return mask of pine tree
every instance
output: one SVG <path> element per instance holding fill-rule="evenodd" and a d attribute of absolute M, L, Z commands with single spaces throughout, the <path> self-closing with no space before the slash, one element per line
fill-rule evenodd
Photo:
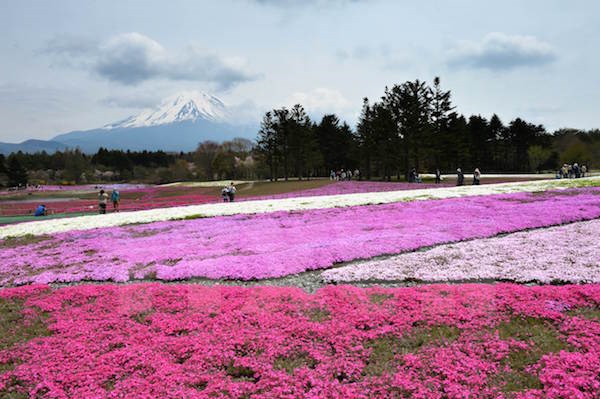
<path fill-rule="evenodd" d="M 363 100 L 363 104 L 361 114 L 358 121 L 357 128 L 357 135 L 360 152 L 364 167 L 365 172 L 364 176 L 368 179 L 371 179 L 372 173 L 372 161 L 375 156 L 376 140 L 374 133 L 373 120 L 374 115 L 368 99 L 366 96 Z"/>
<path fill-rule="evenodd" d="M 284 179 L 287 181 L 289 177 L 291 158 L 290 144 L 291 128 L 290 111 L 284 107 L 280 109 L 273 110 L 274 118 L 274 128 L 276 133 L 277 147 L 280 155 L 283 168 Z"/>
<path fill-rule="evenodd" d="M 25 186 L 28 181 L 27 170 L 23 167 L 21 162 L 16 154 L 12 154 L 8 157 L 7 174 L 8 180 L 8 184 L 10 187 Z"/>
<path fill-rule="evenodd" d="M 267 112 L 263 118 L 258 135 L 257 144 L 257 151 L 261 157 L 268 166 L 269 170 L 269 178 L 272 182 L 277 180 L 277 175 L 279 156 L 279 152 L 277 136 L 277 132 L 275 128 L 275 122 L 273 118 L 273 114 L 271 112 Z"/>
<path fill-rule="evenodd" d="M 432 91 L 431 106 L 431 119 L 432 125 L 431 134 L 429 140 L 430 153 L 435 167 L 440 169 L 443 155 L 446 148 L 443 142 L 447 140 L 446 135 L 447 135 L 449 116 L 451 112 L 455 109 L 451 102 L 451 91 L 442 91 L 439 77 L 434 77 L 434 86 Z"/>
<path fill-rule="evenodd" d="M 425 83 L 416 79 L 414 82 L 408 81 L 400 85 L 395 85 L 390 89 L 386 88 L 383 100 L 384 106 L 390 111 L 396 126 L 399 146 L 399 150 L 403 152 L 404 169 L 407 174 L 411 167 L 419 169 L 424 153 L 424 147 L 430 144 L 427 141 L 431 127 L 432 90 Z"/>

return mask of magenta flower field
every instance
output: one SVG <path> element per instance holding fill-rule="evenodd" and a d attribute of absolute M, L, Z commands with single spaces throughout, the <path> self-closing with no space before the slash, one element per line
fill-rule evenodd
<path fill-rule="evenodd" d="M 394 254 L 422 247 L 577 221 L 600 217 L 600 189 L 584 189 L 540 194 L 523 193 L 317 210 L 298 212 L 284 212 L 176 221 L 63 233 L 39 239 L 34 243 L 6 242 L 1 250 L 0 281 L 1 285 L 99 280 L 126 281 L 132 279 L 153 278 L 175 280 L 197 277 L 239 279 L 255 279 L 284 276 L 310 270 L 330 267 L 335 263 L 387 254 Z M 578 204 L 565 207 L 565 202 Z"/>
<path fill-rule="evenodd" d="M 600 303 L 600 285 L 528 287 L 516 285 L 444 285 L 399 289 L 363 289 L 347 286 L 325 288 L 310 296 L 297 288 L 212 288 L 190 285 L 137 284 L 122 286 L 79 286 L 54 290 L 39 285 L 0 291 L 0 305 L 22 315 L 15 318 L 10 332 L 27 336 L 26 342 L 7 335 L 0 337 L 0 397 L 88 398 L 149 397 L 171 398 L 447 398 L 596 398 L 600 388 L 600 325 L 598 318 Z"/>
<path fill-rule="evenodd" d="M 449 184 L 420 184 L 412 183 L 390 182 L 356 181 L 336 181 L 322 187 L 310 189 L 301 190 L 288 193 L 243 198 L 242 200 L 289 198 L 312 196 L 334 195 L 358 193 L 380 192 L 406 190 L 443 188 L 451 185 Z"/>

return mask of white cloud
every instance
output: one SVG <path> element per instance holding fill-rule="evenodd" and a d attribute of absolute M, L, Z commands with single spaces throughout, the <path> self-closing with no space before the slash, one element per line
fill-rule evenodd
<path fill-rule="evenodd" d="M 136 85 L 142 82 L 154 79 L 159 79 L 193 81 L 212 83 L 219 89 L 228 89 L 240 83 L 257 79 L 258 75 L 247 72 L 244 60 L 238 57 L 223 58 L 214 53 L 205 52 L 196 47 L 190 46 L 183 52 L 171 52 L 154 39 L 136 32 L 131 32 L 118 35 L 101 44 L 74 38 L 65 37 L 49 41 L 43 52 L 57 55 L 68 60 L 83 60 L 87 62 L 67 62 L 67 64 L 84 66 L 105 79 L 125 85 Z"/>
<path fill-rule="evenodd" d="M 345 98 L 343 94 L 336 90 L 325 88 L 317 88 L 309 92 L 295 92 L 288 101 L 288 105 L 301 104 L 309 111 L 337 112 L 346 110 L 351 104 L 349 100 Z"/>
<path fill-rule="evenodd" d="M 511 35 L 495 32 L 487 34 L 480 42 L 461 42 L 449 51 L 448 60 L 451 65 L 498 70 L 507 70 L 524 66 L 537 66 L 546 64 L 555 60 L 557 56 L 555 51 L 551 45 L 532 36 Z"/>

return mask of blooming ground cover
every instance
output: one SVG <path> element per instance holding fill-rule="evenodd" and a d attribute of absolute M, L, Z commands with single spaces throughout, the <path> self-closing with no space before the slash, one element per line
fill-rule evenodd
<path fill-rule="evenodd" d="M 0 228 L 0 287 L 29 284 L 18 288 L 0 288 L 0 398 L 116 398 L 123 397 L 200 398 L 496 398 L 503 399 L 566 398 L 597 399 L 600 386 L 600 283 L 600 251 L 596 243 L 600 230 L 600 187 L 573 188 L 569 186 L 595 186 L 600 180 L 569 181 L 405 191 L 395 182 L 393 194 L 386 183 L 343 182 L 293 193 L 274 194 L 269 200 L 184 207 L 71 219 L 63 224 L 47 221 Z M 362 288 L 330 285 L 309 294 L 297 288 L 256 287 L 252 288 L 153 283 L 78 285 L 55 289 L 34 283 L 80 283 L 90 280 L 123 282 L 135 279 L 185 280 L 192 277 L 255 279 L 284 276 L 314 269 L 327 269 L 320 274 L 328 282 L 505 280 L 542 283 L 591 282 L 583 285 L 527 286 L 503 283 L 492 284 L 422 285 L 410 288 Z M 335 262 L 354 262 L 328 271 Z M 166 197 L 186 195 L 175 188 Z M 365 190 L 364 194 L 329 195 Z M 158 220 L 148 224 L 117 225 Z"/>
<path fill-rule="evenodd" d="M 560 189 L 595 186 L 600 185 L 600 176 L 582 179 L 558 180 L 497 184 L 482 186 L 447 187 L 433 190 L 429 189 L 401 190 L 390 192 L 362 193 L 277 199 L 254 201 L 197 205 L 164 208 L 105 215 L 95 215 L 21 223 L 0 228 L 0 238 L 14 236 L 50 234 L 73 230 L 82 230 L 138 223 L 145 223 L 194 217 L 207 217 L 228 215 L 266 213 L 278 211 L 294 211 L 375 204 L 385 204 L 408 201 L 448 198 L 518 192 L 538 192 L 553 189 Z"/>
<path fill-rule="evenodd" d="M 101 188 L 108 189 L 115 188 L 119 190 L 123 190 L 142 189 L 148 187 L 148 185 L 142 184 L 117 183 L 106 185 L 91 184 L 79 185 L 48 185 L 30 186 L 23 190 L 0 190 L 0 196 L 13 196 L 20 193 L 29 193 L 52 192 L 76 192 L 96 190 Z"/>
<path fill-rule="evenodd" d="M 76 190 L 72 189 L 63 191 L 53 190 L 40 192 L 34 191 L 29 195 L 21 193 L 14 197 L 0 201 L 0 215 L 7 216 L 32 214 L 36 206 L 42 203 L 46 204 L 50 214 L 69 213 L 97 213 L 98 204 L 97 198 L 99 189 L 90 189 Z M 219 198 L 213 193 L 209 193 L 207 189 L 197 193 L 193 188 L 176 188 L 155 186 L 139 187 L 134 185 L 130 187 L 126 185 L 122 188 L 116 187 L 120 190 L 121 198 L 120 211 L 133 211 L 138 210 L 180 206 L 217 202 Z M 106 187 L 105 189 L 110 194 L 111 188 Z"/>
<path fill-rule="evenodd" d="M 439 285 L 397 289 L 362 289 L 350 286 L 326 287 L 312 296 L 296 288 L 273 288 L 205 287 L 194 285 L 137 284 L 129 285 L 85 285 L 52 290 L 42 285 L 0 290 L 0 397 L 89 398 L 147 397 L 176 398 L 450 398 L 568 398 L 595 399 L 600 389 L 600 285 L 581 285 L 531 287 L 509 284 L 487 285 Z"/>
<path fill-rule="evenodd" d="M 360 181 L 335 181 L 321 187 L 271 195 L 265 195 L 257 197 L 242 198 L 245 200 L 289 198 L 334 195 L 364 193 L 370 193 L 407 190 L 424 189 L 432 189 L 436 188 L 449 187 L 449 184 L 418 184 L 410 183 L 388 182 Z"/>
<path fill-rule="evenodd" d="M 600 283 L 600 247 L 597 243 L 600 232 L 600 218 L 591 221 L 581 222 L 538 230 L 513 233 L 502 237 L 467 241 L 437 246 L 429 250 L 402 254 L 385 259 L 361 262 L 323 272 L 322 277 L 327 282 L 380 281 L 378 282 L 414 280 L 422 281 L 509 280 L 519 282 L 538 282 L 542 283 L 563 282 L 579 283 L 584 282 L 593 282 Z"/>
<path fill-rule="evenodd" d="M 341 208 L 207 218 L 98 229 L 87 231 L 74 231 L 47 236 L 31 236 L 1 240 L 0 285 L 98 280 L 128 281 L 132 279 L 155 278 L 166 280 L 179 280 L 198 277 L 250 280 L 285 276 L 309 270 L 331 267 L 334 263 L 398 253 L 424 247 L 469 239 L 490 237 L 497 234 L 591 219 L 600 217 L 600 187 L 532 193 L 519 193 Z"/>
<path fill-rule="evenodd" d="M 211 186 L 207 187 L 167 186 L 152 186 L 122 185 L 118 188 L 122 196 L 120 211 L 135 211 L 144 209 L 167 208 L 181 206 L 222 202 L 221 194 Z M 69 186 L 64 190 L 58 190 L 57 186 L 53 186 L 53 190 L 44 188 L 43 195 L 33 197 L 20 193 L 17 199 L 0 201 L 0 215 L 6 216 L 23 215 L 31 215 L 39 203 L 44 203 L 52 214 L 63 213 L 97 213 L 97 195 L 98 189 L 91 186 L 78 186 L 79 190 Z M 250 187 L 250 196 L 246 195 L 246 185 L 241 185 L 237 201 L 245 201 L 331 195 L 434 188 L 445 187 L 441 185 L 356 181 L 326 182 L 324 186 L 270 195 L 253 195 Z M 44 194 L 55 195 L 70 195 L 75 192 L 79 193 L 78 197 L 48 197 Z M 111 187 L 104 187 L 110 193 Z M 31 192 L 39 194 L 40 190 Z"/>

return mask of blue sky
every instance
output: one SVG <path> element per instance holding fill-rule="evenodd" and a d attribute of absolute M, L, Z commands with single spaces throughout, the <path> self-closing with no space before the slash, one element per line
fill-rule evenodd
<path fill-rule="evenodd" d="M 231 106 L 241 121 L 259 120 L 265 110 L 300 102 L 314 115 L 334 111 L 354 125 L 364 96 L 375 100 L 383 94 L 384 87 L 416 78 L 429 81 L 440 75 L 444 88 L 452 90 L 454 102 L 459 112 L 489 116 L 495 111 L 505 123 L 517 115 L 550 128 L 571 127 L 587 129 L 599 127 L 600 53 L 600 2 L 578 0 L 480 1 L 472 0 L 444 1 L 329 0 L 113 1 L 24 1 L 0 3 L 0 141 L 18 142 L 30 138 L 49 138 L 66 131 L 95 128 L 119 120 L 182 90 L 200 90 L 214 94 Z"/>

